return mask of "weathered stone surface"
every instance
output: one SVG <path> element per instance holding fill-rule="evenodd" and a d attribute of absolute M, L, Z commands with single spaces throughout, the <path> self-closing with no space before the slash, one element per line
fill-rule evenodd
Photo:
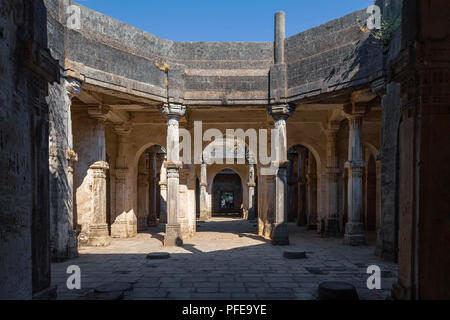
<path fill-rule="evenodd" d="M 115 238 L 125 238 L 134 237 L 137 233 L 137 219 L 133 210 L 123 213 L 117 217 L 111 227 L 111 236 Z"/>

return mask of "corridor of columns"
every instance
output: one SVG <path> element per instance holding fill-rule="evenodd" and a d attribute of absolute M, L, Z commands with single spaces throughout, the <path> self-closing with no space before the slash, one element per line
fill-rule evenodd
<path fill-rule="evenodd" d="M 332 104 L 324 102 L 313 108 L 309 105 L 290 106 L 267 111 L 265 107 L 237 108 L 225 115 L 221 108 L 208 109 L 168 105 L 162 107 L 133 105 L 131 101 L 98 93 L 88 87 L 72 100 L 74 145 L 78 151 L 78 161 L 74 163 L 74 225 L 78 233 L 81 245 L 107 246 L 111 238 L 126 238 L 162 223 L 168 228 L 168 243 L 175 244 L 196 234 L 196 221 L 207 221 L 216 216 L 233 215 L 258 222 L 258 235 L 277 243 L 277 231 L 283 244 L 288 244 L 284 223 L 293 222 L 328 237 L 342 237 L 349 245 L 375 244 L 378 232 L 382 226 L 380 211 L 380 165 L 377 156 L 380 145 L 380 109 L 378 97 L 367 91 L 350 93 L 348 104 Z M 261 154 L 274 154 L 276 146 L 282 146 L 281 164 L 275 174 L 264 174 L 264 170 L 271 166 L 274 161 L 262 163 Z M 272 143 L 274 129 L 285 131 Z M 94 100 L 104 102 L 96 106 L 87 103 Z M 267 129 L 266 136 L 256 135 Z M 201 149 L 196 140 L 200 133 Z M 230 129 L 233 134 L 232 138 L 226 136 Z"/>
<path fill-rule="evenodd" d="M 267 90 L 245 92 L 246 82 L 240 82 L 233 95 L 217 97 L 214 90 L 189 89 L 189 77 L 220 77 L 223 72 L 234 78 L 233 72 L 190 69 L 183 65 L 155 61 L 154 65 L 165 84 L 165 90 L 149 95 L 99 82 L 84 81 L 81 89 L 70 97 L 71 125 L 69 129 L 78 158 L 73 162 L 74 200 L 72 224 L 77 236 L 80 258 L 95 264 L 95 257 L 138 254 L 165 251 L 177 254 L 211 252 L 219 258 L 209 265 L 214 269 L 228 259 L 228 251 L 239 252 L 238 248 L 249 248 L 250 253 L 261 247 L 274 257 L 286 248 L 309 250 L 311 255 L 318 251 L 325 255 L 365 254 L 390 245 L 382 236 L 383 222 L 380 215 L 380 165 L 377 159 L 381 144 L 381 95 L 375 94 L 370 85 L 344 88 L 332 94 L 315 94 L 307 97 L 286 99 L 288 89 L 282 79 L 286 76 L 284 14 L 276 13 L 275 20 L 274 58 L 267 70 L 239 70 L 253 79 L 276 81 Z M 307 268 L 333 266 L 346 272 L 354 269 L 354 264 L 345 266 L 346 259 L 321 257 L 307 261 L 302 272 L 315 273 Z M 139 88 L 138 84 L 129 79 L 123 79 L 126 88 Z M 252 293 L 247 287 L 230 293 Z M 395 222 L 386 220 L 389 225 L 387 229 L 396 229 Z M 69 71 L 67 76 L 80 77 L 75 71 Z M 285 264 L 284 260 L 274 259 L 273 264 Z M 340 252 L 326 251 L 329 245 Z M 376 258 L 364 257 L 363 262 Z M 304 290 L 297 297 L 305 297 Z M 203 293 L 196 289 L 192 293 Z"/>

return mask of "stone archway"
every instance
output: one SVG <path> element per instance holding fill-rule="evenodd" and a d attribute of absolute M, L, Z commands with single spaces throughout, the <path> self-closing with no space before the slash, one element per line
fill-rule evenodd
<path fill-rule="evenodd" d="M 137 217 L 138 231 L 143 231 L 148 227 L 155 226 L 164 220 L 165 197 L 163 193 L 165 190 L 162 185 L 165 181 L 164 172 L 159 172 L 165 159 L 166 151 L 162 146 L 156 145 L 152 145 L 144 150 L 140 155 L 138 160 L 137 181 Z"/>
<path fill-rule="evenodd" d="M 212 187 L 212 216 L 236 216 L 243 217 L 243 190 L 241 178 L 233 169 L 224 169 L 214 176 Z"/>
<path fill-rule="evenodd" d="M 318 163 L 312 151 L 308 148 L 302 145 L 297 144 L 288 149 L 288 159 L 290 162 L 288 169 L 288 221 L 293 222 L 300 226 L 306 226 L 310 229 L 317 229 L 318 202 L 317 197 L 317 170 Z"/>

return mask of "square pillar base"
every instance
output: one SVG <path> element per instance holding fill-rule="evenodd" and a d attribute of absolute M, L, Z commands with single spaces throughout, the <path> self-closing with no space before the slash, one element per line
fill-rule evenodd
<path fill-rule="evenodd" d="M 334 218 L 328 218 L 326 224 L 326 228 L 325 235 L 330 237 L 334 237 L 338 235 L 339 233 L 339 227 L 338 220 Z"/>
<path fill-rule="evenodd" d="M 147 223 L 148 227 L 156 227 L 158 225 L 158 221 L 156 217 L 156 213 L 154 214 L 149 216 L 148 219 Z"/>
<path fill-rule="evenodd" d="M 272 245 L 289 245 L 289 240 L 288 227 L 286 223 L 280 223 L 282 224 L 275 225 L 273 229 L 272 238 Z"/>
<path fill-rule="evenodd" d="M 347 223 L 346 226 L 346 231 L 344 235 L 344 244 L 349 245 L 355 246 L 364 245 L 366 244 L 365 237 L 364 228 L 362 223 Z"/>
<path fill-rule="evenodd" d="M 200 216 L 198 220 L 199 221 L 206 222 L 211 220 L 211 219 L 208 214 L 208 212 L 200 212 Z"/>
<path fill-rule="evenodd" d="M 108 229 L 108 225 L 106 224 L 97 224 L 95 225 L 91 225 L 89 228 L 89 237 L 87 245 L 90 246 L 100 247 L 107 246 L 110 244 L 110 239 Z"/>
<path fill-rule="evenodd" d="M 167 224 L 167 215 L 164 213 L 162 213 L 160 214 L 159 223 L 163 224 Z"/>
<path fill-rule="evenodd" d="M 166 224 L 164 240 L 164 246 L 182 246 L 183 242 L 181 234 L 181 226 L 178 224 L 174 225 Z"/>

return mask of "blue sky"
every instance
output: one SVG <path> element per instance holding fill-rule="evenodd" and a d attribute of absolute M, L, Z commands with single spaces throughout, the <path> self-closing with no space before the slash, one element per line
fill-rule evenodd
<path fill-rule="evenodd" d="M 133 26 L 163 38 L 178 41 L 273 41 L 273 17 L 275 12 L 282 10 L 286 12 L 286 35 L 290 36 L 357 10 L 365 8 L 372 4 L 374 0 L 207 0 L 75 0 L 80 4 L 127 23 Z"/>

